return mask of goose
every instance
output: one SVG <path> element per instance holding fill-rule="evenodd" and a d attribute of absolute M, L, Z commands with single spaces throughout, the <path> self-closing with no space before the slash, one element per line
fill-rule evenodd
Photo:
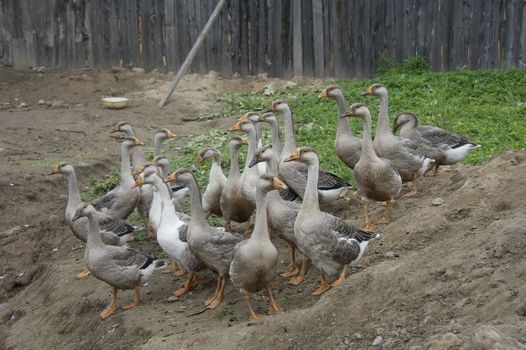
<path fill-rule="evenodd" d="M 281 154 L 283 147 L 279 131 L 279 124 L 275 114 L 271 112 L 266 112 L 256 121 L 260 123 L 262 122 L 266 123 L 270 126 L 272 135 L 272 149 L 275 154 L 278 158 Z"/>
<path fill-rule="evenodd" d="M 308 147 L 302 147 L 294 151 L 285 161 L 300 161 L 308 166 L 308 178 L 303 201 L 294 224 L 294 231 L 297 244 L 299 249 L 310 258 L 313 264 L 321 273 L 321 286 L 311 294 L 319 296 L 331 288 L 326 277 L 338 276 L 331 287 L 342 285 L 345 279 L 348 264 L 361 258 L 369 242 L 379 237 L 379 233 L 370 233 L 355 228 L 337 217 L 320 210 L 317 187 L 319 170 L 319 159 L 315 149 Z"/>
<path fill-rule="evenodd" d="M 167 187 L 170 189 L 170 193 L 172 200 L 177 212 L 184 217 L 189 220 L 189 218 L 183 212 L 183 208 L 181 203 L 183 199 L 188 192 L 188 189 L 182 186 L 177 186 L 175 185 L 170 187 L 167 183 Z M 161 178 L 167 177 L 170 173 L 170 162 L 166 156 L 162 155 L 157 155 L 153 158 L 152 163 L 159 168 Z"/>
<path fill-rule="evenodd" d="M 308 263 L 308 257 L 302 254 L 302 263 L 301 272 L 297 267 L 295 259 L 296 243 L 294 232 L 294 223 L 301 205 L 298 201 L 285 200 L 277 191 L 273 191 L 267 194 L 267 214 L 269 231 L 285 241 L 289 248 L 290 260 L 291 260 L 289 270 L 281 274 L 282 277 L 288 278 L 297 275 L 289 281 L 290 284 L 297 285 L 303 281 L 306 275 Z M 250 165 L 253 166 L 260 162 L 266 162 L 269 175 L 277 176 L 278 172 L 277 158 L 272 149 L 262 146 L 257 149 Z"/>
<path fill-rule="evenodd" d="M 400 136 L 411 140 L 425 147 L 430 150 L 426 155 L 435 160 L 434 165 L 434 172 L 433 176 L 436 176 L 441 165 L 452 165 L 462 161 L 469 152 L 480 147 L 480 145 L 470 142 L 466 137 L 438 127 L 428 125 L 418 126 L 418 119 L 417 115 L 411 112 L 401 112 L 396 115 L 394 123 L 394 133 L 400 128 Z M 424 174 L 424 175 L 433 168 L 429 167 Z"/>
<path fill-rule="evenodd" d="M 129 247 L 115 246 L 111 246 L 104 244 L 99 233 L 99 224 L 96 218 L 96 209 L 90 204 L 82 203 L 77 210 L 73 219 L 75 220 L 81 217 L 87 217 L 89 225 L 85 257 L 87 265 L 93 276 L 109 284 L 112 288 L 112 303 L 99 314 L 102 321 L 112 315 L 118 307 L 117 302 L 117 293 L 118 289 L 124 290 L 129 289 L 135 289 L 135 301 L 129 304 L 123 305 L 121 309 L 128 310 L 134 308 L 141 304 L 140 287 L 145 284 L 155 269 L 163 268 L 166 263 L 162 260 L 157 260 L 143 253 Z"/>
<path fill-rule="evenodd" d="M 156 235 L 159 245 L 164 252 L 177 263 L 178 266 L 183 268 L 182 272 L 170 270 L 165 272 L 171 272 L 180 277 L 185 271 L 189 271 L 189 276 L 183 287 L 173 292 L 174 295 L 178 297 L 184 294 L 197 284 L 196 272 L 202 269 L 202 265 L 191 251 L 188 246 L 186 237 L 189 225 L 178 217 L 168 188 L 154 166 L 146 167 L 137 178 L 135 182 L 136 186 L 143 186 L 145 183 L 151 185 L 160 198 L 161 206 L 160 220 Z"/>
<path fill-rule="evenodd" d="M 130 152 L 131 163 L 133 167 L 132 171 L 136 171 L 140 167 L 145 165 L 148 161 L 142 149 L 138 148 L 133 148 Z M 136 137 L 135 132 L 131 124 L 125 121 L 122 121 L 114 124 L 110 133 L 123 132 L 126 137 Z"/>
<path fill-rule="evenodd" d="M 259 123 L 260 117 L 256 112 L 248 112 L 238 118 L 238 121 L 250 121 L 254 127 L 255 131 L 255 145 L 254 152 L 257 147 L 262 146 L 262 139 L 261 128 Z M 259 163 L 257 168 L 259 176 L 266 173 L 265 163 Z M 255 198 L 255 193 L 254 196 Z"/>
<path fill-rule="evenodd" d="M 231 221 L 240 222 L 245 222 L 249 220 L 254 210 L 253 202 L 248 198 L 240 186 L 241 180 L 239 169 L 238 153 L 241 146 L 249 143 L 247 141 L 239 137 L 233 136 L 230 142 L 230 169 L 228 178 L 220 197 L 220 207 L 225 223 L 225 230 L 231 232 Z"/>
<path fill-rule="evenodd" d="M 349 168 L 353 169 L 360 158 L 362 144 L 362 140 L 360 138 L 353 135 L 348 118 L 340 118 L 340 116 L 346 113 L 345 99 L 340 88 L 334 85 L 330 85 L 319 94 L 318 99 L 326 98 L 330 98 L 336 101 L 338 109 L 338 122 L 335 141 L 335 150 L 337 155 L 342 162 L 346 164 Z"/>
<path fill-rule="evenodd" d="M 388 224 L 391 206 L 401 189 L 402 179 L 390 161 L 377 156 L 374 150 L 371 135 L 371 116 L 368 108 L 364 104 L 356 103 L 349 108 L 348 112 L 342 115 L 342 120 L 346 117 L 357 117 L 363 119 L 363 141 L 360 158 L 354 169 L 354 175 L 357 185 L 358 193 L 364 201 L 365 222 L 363 228 L 365 231 L 373 231 L 376 227 L 370 220 L 368 215 L 369 203 L 370 200 L 386 202 L 385 212 L 377 223 L 380 224 Z"/>
<path fill-rule="evenodd" d="M 221 167 L 221 154 L 217 149 L 209 148 L 202 148 L 199 152 L 196 162 L 197 165 L 201 165 L 206 159 L 213 159 L 213 161 L 209 173 L 208 184 L 203 195 L 203 206 L 206 218 L 211 214 L 222 216 L 220 205 L 220 201 L 221 193 L 227 181 L 227 177 L 225 176 Z"/>
<path fill-rule="evenodd" d="M 307 167 L 302 163 L 288 163 L 284 162 L 296 148 L 292 114 L 290 107 L 285 101 L 275 101 L 269 109 L 274 113 L 279 112 L 283 114 L 285 127 L 285 138 L 282 151 L 279 160 L 279 164 L 278 168 L 280 177 L 291 190 L 296 193 L 302 198 L 306 187 L 307 179 Z M 318 188 L 320 194 L 319 199 L 322 204 L 327 204 L 337 199 L 344 190 L 352 186 L 338 176 L 323 169 L 320 169 Z"/>
<path fill-rule="evenodd" d="M 144 146 L 144 143 L 135 137 L 126 137 L 122 143 L 121 149 L 120 181 L 119 185 L 99 199 L 94 205 L 95 209 L 100 210 L 107 210 L 109 214 L 122 218 L 127 218 L 134 210 L 139 200 L 139 190 L 133 187 L 134 181 L 130 164 L 130 151 L 137 146 Z"/>
<path fill-rule="evenodd" d="M 275 189 L 286 189 L 286 186 L 275 176 L 263 174 L 258 180 L 256 184 L 256 216 L 254 229 L 250 238 L 237 243 L 234 249 L 234 254 L 230 265 L 229 272 L 230 277 L 234 286 L 239 288 L 250 311 L 250 316 L 249 320 L 258 320 L 262 318 L 255 313 L 252 307 L 250 294 L 265 289 L 269 292 L 269 315 L 284 311 L 276 302 L 272 295 L 270 284 L 275 278 L 278 261 L 278 252 L 276 248 L 272 243 L 267 232 L 267 193 Z"/>
<path fill-rule="evenodd" d="M 80 193 L 75 170 L 73 166 L 67 163 L 60 163 L 53 167 L 49 175 L 57 174 L 61 174 L 66 177 L 68 184 L 68 201 L 65 212 L 66 221 L 70 227 L 74 235 L 83 242 L 87 242 L 88 230 L 88 219 L 83 217 L 73 221 L 77 209 L 81 202 Z M 97 211 L 95 217 L 102 229 L 101 233 L 101 238 L 105 244 L 114 245 L 125 245 L 130 235 L 135 231 L 135 227 L 125 220 L 117 217 L 112 216 L 106 212 Z M 90 272 L 87 268 L 75 276 L 78 279 L 89 276 Z"/>
<path fill-rule="evenodd" d="M 224 294 L 224 289 L 229 276 L 229 269 L 233 256 L 235 245 L 240 242 L 242 238 L 227 231 L 219 228 L 210 226 L 205 217 L 201 197 L 201 193 L 194 175 L 190 169 L 179 169 L 164 179 L 166 181 L 177 182 L 183 184 L 189 189 L 191 205 L 191 219 L 187 235 L 187 241 L 191 251 L 207 268 L 218 274 L 218 282 L 216 290 L 213 296 L 205 301 L 205 307 L 209 309 L 213 309 L 219 305 L 223 298 Z"/>
<path fill-rule="evenodd" d="M 153 189 L 149 186 L 142 186 L 140 190 L 140 197 L 137 206 L 137 210 L 145 225 L 148 238 L 149 237 L 153 237 L 155 233 L 155 229 L 151 226 L 148 215 L 152 200 L 153 194 Z M 175 133 L 163 127 L 162 129 L 158 130 L 154 136 L 153 151 L 154 156 L 159 155 L 164 141 L 168 139 L 172 139 L 176 137 Z M 130 154 L 132 169 L 133 173 L 139 173 L 141 169 L 149 163 L 143 151 L 141 150 L 136 151 L 132 150 Z M 135 133 L 133 128 L 128 122 L 120 122 L 115 124 L 111 132 L 122 132 L 129 137 L 135 137 Z"/>
<path fill-rule="evenodd" d="M 241 131 L 247 134 L 248 144 L 248 148 L 243 173 L 240 180 L 240 185 L 245 197 L 249 200 L 255 209 L 255 185 L 260 174 L 259 171 L 260 171 L 259 167 L 254 168 L 250 168 L 249 165 L 252 159 L 257 146 L 257 140 L 254 125 L 251 121 L 242 120 L 237 122 L 234 126 L 230 128 L 230 131 Z M 265 166 L 261 168 L 266 172 Z"/>
<path fill-rule="evenodd" d="M 403 197 L 413 197 L 417 192 L 417 178 L 426 170 L 428 166 L 434 160 L 424 157 L 422 150 L 411 140 L 398 137 L 393 134 L 389 124 L 388 107 L 388 93 L 386 87 L 381 84 L 374 84 L 361 94 L 364 96 L 369 96 L 373 95 L 378 97 L 380 101 L 380 105 L 377 128 L 373 144 L 376 154 L 380 157 L 390 160 L 404 182 L 412 181 L 412 190 Z"/>

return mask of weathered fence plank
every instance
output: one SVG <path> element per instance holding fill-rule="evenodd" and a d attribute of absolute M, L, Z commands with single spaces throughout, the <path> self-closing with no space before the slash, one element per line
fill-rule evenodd
<path fill-rule="evenodd" d="M 224 12 L 219 18 L 191 64 L 190 70 L 196 72 L 214 70 L 227 75 L 237 72 L 243 75 L 264 73 L 285 77 L 290 75 L 354 77 L 370 76 L 378 70 L 378 57 L 384 53 L 400 61 L 415 55 L 423 55 L 434 70 L 460 69 L 464 67 L 485 69 L 523 67 L 526 63 L 526 6 L 524 0 L 438 0 L 430 2 L 423 0 L 358 0 L 354 1 L 334 0 L 228 0 Z M 108 68 L 115 65 L 144 67 L 147 71 L 156 68 L 166 71 L 179 69 L 216 4 L 217 0 L 98 0 L 0 0 L 0 63 L 21 68 L 31 66 Z"/>

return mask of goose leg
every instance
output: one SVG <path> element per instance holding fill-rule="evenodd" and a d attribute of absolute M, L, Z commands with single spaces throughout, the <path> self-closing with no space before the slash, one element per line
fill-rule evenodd
<path fill-rule="evenodd" d="M 342 285 L 344 282 L 346 278 L 346 270 L 348 265 L 344 265 L 342 270 L 338 278 L 332 283 L 332 287 L 336 287 Z"/>
<path fill-rule="evenodd" d="M 417 175 L 415 174 L 413 175 L 412 186 L 412 190 L 408 193 L 407 193 L 403 196 L 404 198 L 413 197 L 417 192 Z"/>
<path fill-rule="evenodd" d="M 209 309 L 213 309 L 219 305 L 222 300 L 224 296 L 224 290 L 226 283 L 227 279 L 224 277 L 220 277 L 220 282 L 221 280 L 220 287 L 220 288 L 216 296 L 213 300 L 207 307 Z"/>
<path fill-rule="evenodd" d="M 289 280 L 289 283 L 296 286 L 300 284 L 305 278 L 307 271 L 309 259 L 308 258 L 306 255 L 303 255 L 302 258 L 302 266 L 299 275 Z"/>
<path fill-rule="evenodd" d="M 295 259 L 295 246 L 289 244 L 289 251 L 291 259 L 291 263 L 290 267 L 288 271 L 281 274 L 279 275 L 286 278 L 293 276 L 297 274 L 299 270 L 298 270 Z"/>
<path fill-rule="evenodd" d="M 320 280 L 321 284 L 320 287 L 313 292 L 312 295 L 317 296 L 318 296 L 324 293 L 331 288 L 326 278 L 322 272 Z"/>
<path fill-rule="evenodd" d="M 373 230 L 377 227 L 370 221 L 369 214 L 369 202 L 365 202 L 364 206 L 365 218 L 365 222 L 363 226 L 362 227 L 363 230 L 370 232 L 375 231 Z"/>
<path fill-rule="evenodd" d="M 103 310 L 100 314 L 101 321 L 107 318 L 113 314 L 118 307 L 117 302 L 117 288 L 113 287 L 112 292 L 112 300 L 110 305 Z"/>
<path fill-rule="evenodd" d="M 206 300 L 205 301 L 205 306 L 207 306 L 212 303 L 212 302 L 216 297 L 219 291 L 221 284 L 221 277 L 219 277 L 218 280 L 215 292 L 214 291 L 214 295 Z"/>
<path fill-rule="evenodd" d="M 140 287 L 135 287 L 135 301 L 132 303 L 124 305 L 122 307 L 123 310 L 128 310 L 134 308 L 142 303 L 141 298 L 140 291 Z"/>
<path fill-rule="evenodd" d="M 261 320 L 261 316 L 255 313 L 252 307 L 251 298 L 249 295 L 245 295 L 244 298 L 245 302 L 247 305 L 250 311 L 250 315 L 249 320 L 254 321 Z"/>
<path fill-rule="evenodd" d="M 390 212 L 392 208 L 393 201 L 391 199 L 386 202 L 386 204 L 384 213 L 381 217 L 377 223 L 378 224 L 389 224 L 390 222 L 389 215 L 390 217 Z"/>
<path fill-rule="evenodd" d="M 267 289 L 269 296 L 270 299 L 269 306 L 268 314 L 270 315 L 278 313 L 285 311 L 282 307 L 279 306 L 273 297 L 271 291 L 270 287 L 267 287 Z"/>
<path fill-rule="evenodd" d="M 188 278 L 185 282 L 183 287 L 173 292 L 173 294 L 177 297 L 178 297 L 188 292 L 193 287 L 198 283 L 197 277 L 194 272 L 189 272 L 189 274 Z"/>
<path fill-rule="evenodd" d="M 90 275 L 91 273 L 91 272 L 87 266 L 84 270 L 76 274 L 76 279 L 81 279 Z"/>
<path fill-rule="evenodd" d="M 182 276 L 187 272 L 182 269 L 179 269 L 177 263 L 175 259 L 172 260 L 173 268 L 171 269 L 166 269 L 161 272 L 164 273 L 170 273 L 178 277 Z"/>
<path fill-rule="evenodd" d="M 144 217 L 143 220 L 145 225 L 147 237 L 151 239 L 155 237 L 155 235 L 153 227 L 150 222 L 150 220 L 146 217 Z"/>
<path fill-rule="evenodd" d="M 435 165 L 434 168 L 434 170 L 433 177 L 437 176 L 439 168 L 439 165 Z"/>
<path fill-rule="evenodd" d="M 432 164 L 429 164 L 427 168 L 423 174 L 424 178 L 434 167 L 436 167 L 435 165 L 431 163 Z"/>

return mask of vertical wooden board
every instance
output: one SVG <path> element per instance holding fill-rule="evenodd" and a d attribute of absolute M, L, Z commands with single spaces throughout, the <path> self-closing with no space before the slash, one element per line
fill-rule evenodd
<path fill-rule="evenodd" d="M 471 0 L 469 5 L 469 13 L 470 23 L 465 43 L 466 47 L 465 56 L 465 61 L 468 68 L 474 69 L 478 67 L 478 58 L 480 54 L 481 50 L 480 50 L 482 42 L 481 41 L 480 30 L 481 24 L 482 0 Z"/>
<path fill-rule="evenodd" d="M 312 22 L 312 1 L 302 1 L 302 34 L 303 56 L 303 74 L 307 76 L 314 76 L 314 54 L 313 45 Z"/>
<path fill-rule="evenodd" d="M 440 37 L 439 33 L 442 29 L 440 20 L 442 7 L 441 8 L 442 0 L 437 1 L 433 2 L 433 18 L 431 27 L 429 29 L 431 37 L 430 48 L 430 63 L 433 70 L 438 71 L 440 70 Z"/>
<path fill-rule="evenodd" d="M 334 67 L 333 56 L 332 54 L 333 50 L 331 44 L 332 44 L 330 35 L 331 31 L 330 20 L 330 0 L 323 0 L 323 31 L 324 33 L 323 38 L 325 50 L 324 48 L 324 72 L 325 76 L 330 77 L 334 77 Z"/>
<path fill-rule="evenodd" d="M 226 75 L 230 75 L 234 72 L 232 64 L 233 55 L 232 46 L 232 35 L 230 21 L 229 19 L 232 5 L 231 1 L 229 0 L 223 9 L 220 15 L 222 32 L 222 43 L 223 48 L 222 61 L 222 73 Z"/>
<path fill-rule="evenodd" d="M 523 4 L 522 13 L 521 24 L 520 31 L 521 29 L 520 40 L 520 49 L 519 58 L 520 62 L 519 63 L 519 67 L 525 67 L 526 63 L 526 5 Z"/>
<path fill-rule="evenodd" d="M 291 1 L 282 2 L 282 48 L 283 52 L 282 59 L 282 77 L 288 78 L 294 75 L 293 66 L 293 49 L 292 44 L 293 20 L 292 18 L 293 14 L 292 12 L 293 4 Z"/>
<path fill-rule="evenodd" d="M 293 65 L 294 75 L 299 76 L 303 75 L 303 54 L 302 31 L 302 4 L 301 0 L 293 0 L 292 7 L 292 18 L 293 24 L 292 33 Z"/>
<path fill-rule="evenodd" d="M 324 74 L 324 53 L 323 30 L 323 15 L 322 0 L 312 0 L 312 7 L 313 15 L 312 13 L 313 29 L 313 37 L 314 59 L 314 73 L 315 77 L 322 77 Z"/>
<path fill-rule="evenodd" d="M 281 38 L 282 32 L 282 13 L 281 2 L 278 0 L 267 0 L 268 12 L 268 39 L 267 56 L 270 64 L 269 71 L 268 70 L 270 76 L 280 76 L 283 70 L 282 59 L 282 42 Z"/>
<path fill-rule="evenodd" d="M 426 39 L 425 41 L 426 29 L 426 21 L 425 14 L 426 12 L 422 3 L 423 0 L 415 0 L 415 31 L 416 29 L 415 38 L 415 54 L 420 56 L 427 57 L 427 54 L 425 45 Z"/>
<path fill-rule="evenodd" d="M 155 3 L 153 14 L 152 12 L 153 28 L 153 45 L 154 43 L 153 57 L 155 64 L 154 68 L 158 68 L 162 71 L 166 73 L 167 72 L 165 64 L 165 58 L 163 61 L 163 56 L 165 56 L 165 48 L 164 35 L 165 21 L 164 4 L 165 0 L 155 0 L 154 5 Z"/>
<path fill-rule="evenodd" d="M 239 22 L 240 20 L 240 46 L 239 53 L 240 51 L 239 62 L 239 72 L 242 76 L 246 76 L 249 71 L 249 58 L 248 37 L 249 33 L 248 24 L 248 7 L 246 1 L 240 1 Z"/>
<path fill-rule="evenodd" d="M 340 25 L 340 18 L 342 17 L 338 11 L 338 7 L 343 6 L 335 1 L 330 1 L 329 6 L 330 32 L 331 60 L 333 64 L 333 75 L 337 77 L 342 76 L 342 67 L 345 63 L 348 58 L 342 56 L 341 47 Z"/>
<path fill-rule="evenodd" d="M 120 55 L 121 57 L 119 38 L 119 28 L 118 7 L 121 6 L 118 2 L 114 2 L 110 2 L 108 7 L 109 11 L 109 20 L 108 18 L 109 25 L 108 30 L 109 28 L 109 66 L 120 66 Z"/>
<path fill-rule="evenodd" d="M 489 68 L 494 69 L 501 68 L 501 58 L 502 42 L 500 41 L 501 29 L 501 23 L 502 13 L 501 15 L 502 7 L 501 9 L 502 3 L 499 1 L 493 1 L 492 4 L 491 31 L 490 54 Z"/>
<path fill-rule="evenodd" d="M 363 54 L 362 77 L 367 77 L 371 76 L 372 70 L 371 71 L 372 61 L 376 59 L 373 47 L 374 40 L 373 35 L 373 31 L 371 27 L 371 17 L 375 15 L 371 11 L 371 5 L 372 1 L 365 1 L 363 4 L 363 40 L 362 42 L 363 46 L 362 50 Z"/>
<path fill-rule="evenodd" d="M 231 60 L 232 68 L 234 73 L 239 73 L 239 61 L 240 39 L 240 27 L 239 4 L 240 0 L 230 0 L 231 6 L 230 11 L 229 26 L 231 33 Z"/>
<path fill-rule="evenodd" d="M 249 1 L 247 10 L 248 14 L 248 39 L 247 43 L 248 49 L 248 60 L 249 74 L 253 75 L 257 74 L 258 58 L 257 54 L 258 52 L 259 39 L 258 26 L 258 21 L 263 19 L 259 19 L 258 15 L 259 1 Z"/>
<path fill-rule="evenodd" d="M 176 34 L 175 11 L 175 3 L 172 1 L 164 1 L 164 14 L 165 18 L 164 25 L 164 53 L 166 58 L 167 66 L 168 70 L 173 71 L 178 67 L 176 57 Z"/>
<path fill-rule="evenodd" d="M 207 19 L 203 19 L 203 15 L 206 14 L 206 11 L 202 11 L 201 2 L 202 4 L 203 0 L 194 0 L 195 16 L 195 21 L 194 32 L 195 38 L 191 41 L 192 47 L 200 33 L 204 27 Z M 206 48 L 206 41 L 204 41 L 202 45 L 198 51 L 195 58 L 196 64 L 196 70 L 201 73 L 206 73 L 207 69 L 206 68 L 206 54 L 205 56 Z"/>
<path fill-rule="evenodd" d="M 505 12 L 506 10 L 504 30 L 501 36 L 501 42 L 503 42 L 504 68 L 508 69 L 512 67 L 515 61 L 516 43 L 516 33 L 515 29 L 517 20 L 518 6 L 519 1 L 507 1 L 505 4 Z"/>
<path fill-rule="evenodd" d="M 458 65 L 461 63 L 456 60 L 463 56 L 461 50 L 464 33 L 467 28 L 465 28 L 465 24 L 463 20 L 463 11 L 464 9 L 463 2 L 458 1 L 453 3 L 453 12 L 451 38 L 450 44 L 451 46 L 451 53 L 453 61 L 455 61 L 455 65 L 453 68 L 459 69 Z"/>

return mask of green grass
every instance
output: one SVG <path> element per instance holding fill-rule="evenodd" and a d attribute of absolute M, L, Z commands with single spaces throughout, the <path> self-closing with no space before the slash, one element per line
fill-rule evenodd
<path fill-rule="evenodd" d="M 396 65 L 386 57 L 381 75 L 369 80 L 347 80 L 327 81 L 314 88 L 306 84 L 275 90 L 273 95 L 267 96 L 260 92 L 247 92 L 221 95 L 219 99 L 228 103 L 223 115 L 237 115 L 252 110 L 260 111 L 268 107 L 275 100 L 287 100 L 292 109 L 296 126 L 296 142 L 298 146 L 308 145 L 317 148 L 323 167 L 338 174 L 348 181 L 352 181 L 352 173 L 337 157 L 334 150 L 334 141 L 337 119 L 337 110 L 335 102 L 329 99 L 317 100 L 318 93 L 329 84 L 338 84 L 345 95 L 347 104 L 362 102 L 369 106 L 375 124 L 378 111 L 378 99 L 373 97 L 363 97 L 359 94 L 373 83 L 384 83 L 389 92 L 391 122 L 398 111 L 414 111 L 420 116 L 420 123 L 435 125 L 466 136 L 483 147 L 470 153 L 463 163 L 480 163 L 506 149 L 526 149 L 526 70 L 463 71 L 444 73 L 430 72 L 425 61 L 418 57 L 406 60 L 403 65 Z M 198 150 L 205 145 L 220 149 L 223 156 L 223 168 L 228 172 L 228 145 L 231 135 L 224 130 L 212 129 L 185 139 L 172 160 L 172 168 L 193 167 Z M 207 185 L 209 164 L 196 168 L 195 172 L 202 189 Z M 362 123 L 352 117 L 351 124 L 354 133 L 362 135 Z M 266 144 L 270 144 L 270 133 L 265 125 L 266 137 Z M 242 167 L 244 160 L 243 154 L 240 158 Z"/>

